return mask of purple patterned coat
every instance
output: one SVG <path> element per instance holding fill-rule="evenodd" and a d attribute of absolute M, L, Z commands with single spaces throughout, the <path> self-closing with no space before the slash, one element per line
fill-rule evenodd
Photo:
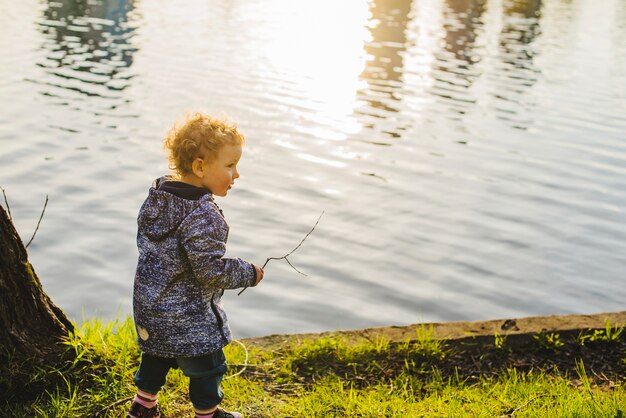
<path fill-rule="evenodd" d="M 168 178 L 160 178 L 154 182 L 139 212 L 137 240 L 139 255 L 134 285 L 133 310 L 139 345 L 142 351 L 159 357 L 190 357 L 204 355 L 222 348 L 230 342 L 232 338 L 221 300 L 223 289 L 233 289 L 254 285 L 255 271 L 251 264 L 238 258 L 223 258 L 228 234 L 228 225 L 209 192 L 195 200 L 185 199 L 158 188 Z"/>

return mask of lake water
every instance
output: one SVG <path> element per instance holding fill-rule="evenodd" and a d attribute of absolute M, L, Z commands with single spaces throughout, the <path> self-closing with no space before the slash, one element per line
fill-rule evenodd
<path fill-rule="evenodd" d="M 16 1 L 0 0 L 0 103 L 0 184 L 7 194 L 14 221 L 25 243 L 31 238 L 47 194 L 50 202 L 28 254 L 48 293 L 76 322 L 97 315 L 107 319 L 130 313 L 136 256 L 136 215 L 153 179 L 168 172 L 161 141 L 170 124 L 185 111 L 200 110 L 231 117 L 247 136 L 240 178 L 227 198 L 218 200 L 231 226 L 228 254 L 259 263 L 292 250 L 325 211 L 317 228 L 289 260 L 308 277 L 300 276 L 283 261 L 269 262 L 263 284 L 244 293 L 228 292 L 224 302 L 237 337 L 275 333 L 331 330 L 430 321 L 473 320 L 542 314 L 583 313 L 624 310 L 626 297 L 626 1 L 562 0 L 545 1 L 457 0 L 290 1 L 284 0 Z"/>

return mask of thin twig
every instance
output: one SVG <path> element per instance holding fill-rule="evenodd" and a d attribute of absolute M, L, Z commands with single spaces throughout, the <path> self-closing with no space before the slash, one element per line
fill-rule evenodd
<path fill-rule="evenodd" d="M 299 270 L 285 257 L 285 261 L 296 271 L 302 275 L 308 277 L 308 275 L 304 273 Z"/>
<path fill-rule="evenodd" d="M 323 210 L 316 222 L 312 228 L 295 248 L 285 255 L 280 257 L 270 257 L 266 259 L 266 261 L 261 268 L 263 269 L 267 265 L 270 260 L 279 260 L 284 259 L 295 271 L 304 276 L 308 276 L 304 273 L 299 270 L 288 260 L 288 256 L 294 253 L 304 242 L 308 237 L 315 229 L 324 213 Z M 244 287 L 237 295 L 241 295 L 248 287 Z"/>
<path fill-rule="evenodd" d="M 540 398 L 547 397 L 554 397 L 554 395 L 546 394 L 540 394 L 529 399 L 528 401 L 521 405 L 513 409 L 511 412 L 504 415 L 501 417 L 512 417 L 520 410 L 526 407 L 527 406 L 531 403 Z"/>
<path fill-rule="evenodd" d="M 30 245 L 34 238 L 39 228 L 40 224 L 45 212 L 46 206 L 47 208 L 48 199 L 48 195 L 46 195 L 46 198 L 44 206 L 38 222 L 35 230 L 31 238 L 25 247 L 28 248 L 29 244 Z"/>
<path fill-rule="evenodd" d="M 314 230 L 315 229 L 324 213 L 324 211 L 323 210 L 315 224 L 312 228 L 305 236 L 299 244 L 290 252 L 284 256 L 283 257 L 279 257 L 278 259 L 285 258 L 285 259 L 299 248 L 308 237 Z"/>
<path fill-rule="evenodd" d="M 223 380 L 231 379 L 232 378 L 237 376 L 241 374 L 245 371 L 248 366 L 248 361 L 249 355 L 248 351 L 246 347 L 241 341 L 232 339 L 234 340 L 231 341 L 238 343 L 244 349 L 245 353 L 245 358 L 243 366 L 241 370 L 234 374 L 223 378 Z"/>
<path fill-rule="evenodd" d="M 4 188 L 0 188 L 1 189 L 4 196 L 4 199 L 8 214 L 11 221 L 13 221 L 12 219 L 12 215 L 10 209 L 10 208 L 6 194 Z"/>
<path fill-rule="evenodd" d="M 109 409 L 116 406 L 130 401 L 134 399 L 134 394 L 133 396 L 119 400 L 107 406 L 95 413 L 90 416 L 92 418 L 98 417 L 101 414 L 105 412 Z"/>

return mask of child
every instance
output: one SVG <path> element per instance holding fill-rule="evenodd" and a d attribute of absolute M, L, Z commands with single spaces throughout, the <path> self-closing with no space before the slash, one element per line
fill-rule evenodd
<path fill-rule="evenodd" d="M 138 389 L 127 417 L 137 418 L 160 417 L 156 396 L 165 382 L 169 368 L 179 368 L 190 378 L 189 393 L 197 418 L 239 418 L 241 414 L 217 408 L 224 396 L 220 388 L 221 379 L 227 370 L 223 349 L 232 339 L 221 300 L 224 290 L 258 285 L 264 273 L 261 268 L 238 258 L 223 258 L 229 228 L 212 195 L 225 196 L 238 177 L 237 164 L 241 158 L 244 139 L 235 126 L 198 113 L 187 116 L 170 130 L 164 143 L 175 176 L 156 179 L 139 213 L 137 238 L 139 257 L 134 286 L 134 316 L 142 358 L 134 380 Z"/>

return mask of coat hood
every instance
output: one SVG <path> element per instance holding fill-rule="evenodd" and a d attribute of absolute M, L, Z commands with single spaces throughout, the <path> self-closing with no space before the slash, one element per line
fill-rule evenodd
<path fill-rule="evenodd" d="M 145 234 L 145 236 L 151 240 L 159 240 L 164 238 L 176 230 L 184 219 L 202 203 L 206 199 L 213 200 L 211 195 L 208 191 L 203 192 L 196 190 L 191 190 L 189 188 L 200 189 L 196 187 L 173 181 L 167 176 L 156 179 L 153 183 L 148 195 L 140 210 L 138 218 L 138 224 L 139 232 Z"/>

